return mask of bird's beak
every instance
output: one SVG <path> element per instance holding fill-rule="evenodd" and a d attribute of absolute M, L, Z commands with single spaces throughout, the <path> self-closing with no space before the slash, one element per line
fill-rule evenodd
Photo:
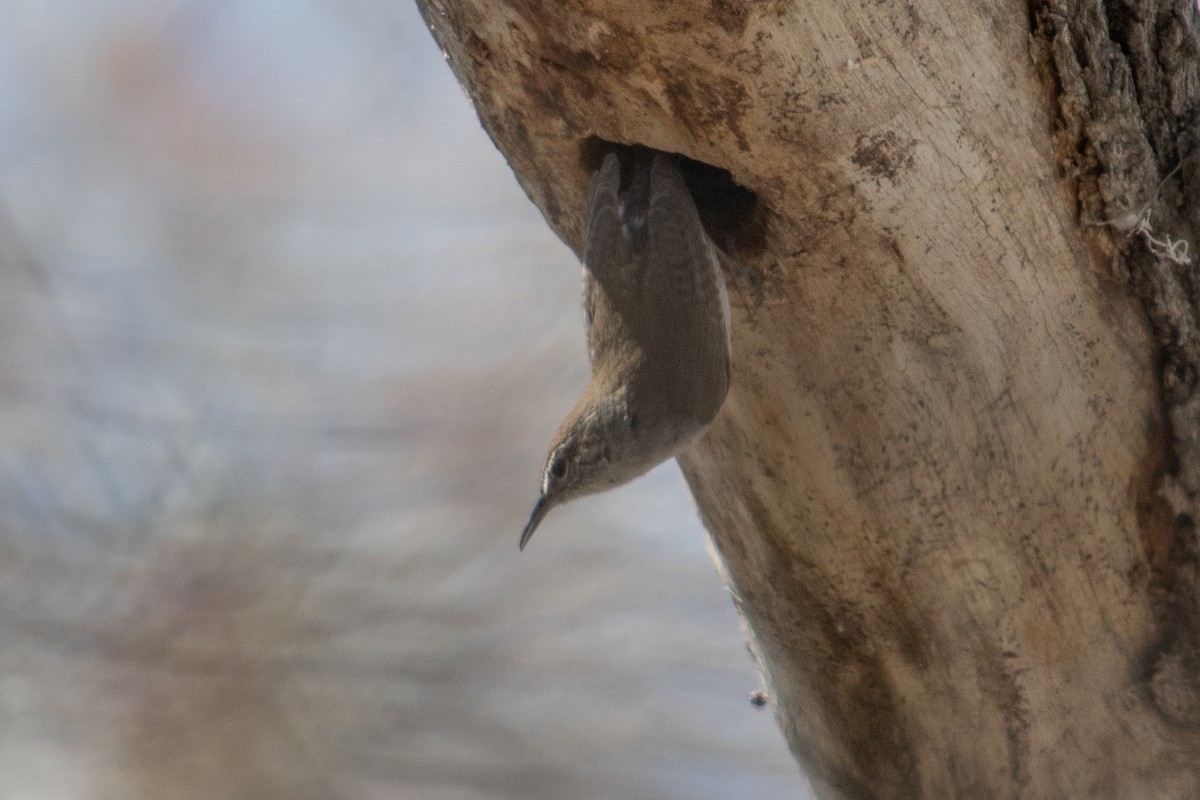
<path fill-rule="evenodd" d="M 543 493 L 538 499 L 531 513 L 529 520 L 522 533 L 519 544 L 519 549 L 523 550 L 528 541 L 545 516 L 551 508 L 551 504 Z"/>

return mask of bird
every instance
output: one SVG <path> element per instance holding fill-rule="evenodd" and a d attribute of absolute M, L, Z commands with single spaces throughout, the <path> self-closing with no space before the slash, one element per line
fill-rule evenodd
<path fill-rule="evenodd" d="M 583 298 L 591 372 L 590 383 L 558 429 L 546 457 L 541 491 L 518 543 L 522 551 L 550 510 L 570 500 L 623 485 L 690 447 L 703 435 L 722 407 L 731 383 L 732 332 L 728 295 L 722 268 L 722 254 L 708 236 L 683 178 L 678 156 L 641 147 L 625 155 L 625 181 L 617 152 L 608 153 L 590 182 L 583 264 Z"/>

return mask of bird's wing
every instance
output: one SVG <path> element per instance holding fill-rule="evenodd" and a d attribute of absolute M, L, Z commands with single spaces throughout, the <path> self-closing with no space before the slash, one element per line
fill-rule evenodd
<path fill-rule="evenodd" d="M 637 281 L 634 249 L 629 230 L 622 217 L 622 200 L 620 196 L 620 166 L 617 155 L 610 153 L 594 176 L 590 188 L 584 262 L 584 299 L 589 354 L 595 371 L 607 360 L 617 360 L 625 355 L 631 341 L 627 320 L 622 317 L 619 309 L 631 309 L 636 302 Z"/>
<path fill-rule="evenodd" d="M 685 387 L 690 384 L 689 376 L 696 376 L 698 386 L 709 388 L 722 399 L 729 381 L 730 363 L 730 321 L 727 291 L 715 245 L 709 240 L 675 159 L 667 154 L 657 154 L 651 170 L 647 215 L 648 237 L 644 291 L 661 315 L 654 324 L 662 337 L 678 336 L 680 340 L 673 349 L 676 363 L 670 368 L 683 378 Z"/>

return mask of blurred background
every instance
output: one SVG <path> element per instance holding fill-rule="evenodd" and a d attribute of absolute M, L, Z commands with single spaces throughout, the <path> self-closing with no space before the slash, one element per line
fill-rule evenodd
<path fill-rule="evenodd" d="M 0 37 L 0 792 L 2 799 L 611 798 L 801 798 L 806 790 L 772 717 L 746 700 L 759 684 L 731 603 L 710 562 L 703 530 L 673 463 L 626 488 L 555 511 L 522 555 L 516 540 L 538 489 L 545 445 L 588 378 L 576 260 L 549 230 L 491 144 L 409 0 L 99 0 L 65 3 L 7 2 Z"/>

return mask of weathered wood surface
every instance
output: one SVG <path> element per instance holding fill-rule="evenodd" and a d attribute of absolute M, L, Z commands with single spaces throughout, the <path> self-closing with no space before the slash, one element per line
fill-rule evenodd
<path fill-rule="evenodd" d="M 1190 523 L 1197 484 L 1194 388 L 1199 347 L 1186 268 L 1149 252 L 1149 233 L 1129 234 L 1148 209 L 1158 240 L 1189 238 L 1197 221 L 1192 122 L 1197 108 L 1195 8 L 1180 3 L 1069 3 L 687 2 L 420 0 L 424 14 L 489 132 L 548 221 L 578 252 L 585 183 L 598 141 L 645 144 L 724 168 L 759 199 L 751 222 L 719 236 L 748 270 L 730 275 L 735 312 L 735 378 L 728 404 L 705 440 L 682 462 L 761 660 L 784 732 L 821 798 L 1108 798 L 1200 796 L 1200 716 L 1192 645 L 1198 627 Z M 1167 391 L 1159 386 L 1163 341 L 1168 353 Z"/>

